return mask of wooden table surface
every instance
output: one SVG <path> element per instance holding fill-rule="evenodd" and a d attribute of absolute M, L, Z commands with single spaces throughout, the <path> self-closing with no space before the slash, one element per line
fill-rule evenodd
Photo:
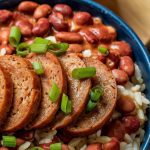
<path fill-rule="evenodd" d="M 123 20 L 129 24 L 138 35 L 141 39 L 145 45 L 149 43 L 150 43 L 150 0 L 96 0 L 96 1 L 109 8 L 119 15 Z"/>

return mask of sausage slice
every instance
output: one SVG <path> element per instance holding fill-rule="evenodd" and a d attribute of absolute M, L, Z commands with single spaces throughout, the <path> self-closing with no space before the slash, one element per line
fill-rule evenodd
<path fill-rule="evenodd" d="M 76 80 L 71 77 L 71 73 L 73 69 L 77 68 L 86 67 L 85 63 L 74 53 L 69 53 L 71 54 L 67 54 L 61 57 L 60 60 L 64 68 L 66 73 L 67 73 L 67 78 L 68 84 L 67 82 L 68 88 L 67 94 L 72 103 L 72 110 L 71 114 L 67 115 L 64 115 L 64 113 L 60 111 L 57 115 L 53 125 L 52 126 L 53 129 L 57 129 L 62 128 L 69 124 L 77 118 L 82 112 L 85 107 L 88 98 L 90 87 L 91 87 L 91 83 L 90 79 L 80 80 Z"/>
<path fill-rule="evenodd" d="M 59 108 L 60 100 L 62 93 L 65 91 L 66 87 L 66 82 L 64 73 L 60 63 L 57 57 L 54 55 L 50 53 L 46 53 L 46 55 L 36 55 L 30 58 L 29 60 L 32 62 L 37 61 L 41 62 L 44 70 L 44 74 L 42 76 L 41 74 L 42 92 L 42 99 L 38 113 L 34 120 L 29 124 L 27 128 L 40 128 L 45 126 L 51 122 L 54 117 L 56 113 Z M 61 91 L 61 93 L 57 101 L 56 102 L 52 102 L 49 98 L 48 94 L 51 88 L 53 81 L 57 84 Z"/>
<path fill-rule="evenodd" d="M 2 131 L 7 132 L 13 132 L 22 128 L 32 119 L 37 111 L 38 106 L 39 106 L 41 90 L 40 86 L 40 82 L 39 78 L 34 72 L 31 68 L 32 68 L 32 64 L 31 66 L 30 62 L 23 58 L 16 56 L 10 55 L 6 55 L 1 57 L 0 58 L 0 65 L 2 65 L 6 71 L 7 70 L 10 74 L 11 78 L 13 82 L 14 90 L 13 101 L 12 106 L 7 119 L 3 126 Z"/>
<path fill-rule="evenodd" d="M 3 124 L 7 116 L 7 114 L 9 111 L 12 103 L 13 93 L 13 84 L 9 73 L 1 66 L 0 67 L 0 127 Z"/>
<path fill-rule="evenodd" d="M 95 59 L 90 58 L 86 58 L 85 61 L 87 65 L 87 66 L 91 66 L 96 68 L 96 76 L 93 78 L 92 83 L 95 85 L 100 84 L 103 88 L 104 92 L 103 95 L 102 100 L 100 100 L 96 108 L 92 111 L 88 113 L 84 112 L 75 123 L 66 128 L 66 131 L 72 135 L 77 136 L 83 136 L 88 135 L 93 133 L 99 129 L 107 122 L 111 115 L 115 107 L 117 94 L 117 88 L 115 80 L 111 72 L 104 64 L 99 61 Z M 85 92 L 83 91 L 82 91 L 83 93 Z"/>

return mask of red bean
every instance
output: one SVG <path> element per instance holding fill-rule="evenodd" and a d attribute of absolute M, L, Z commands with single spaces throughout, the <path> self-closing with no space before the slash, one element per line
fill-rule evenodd
<path fill-rule="evenodd" d="M 54 29 L 56 29 L 58 31 L 68 31 L 69 26 L 67 22 L 65 20 L 64 22 L 63 16 L 59 13 L 54 13 L 50 15 L 49 18 L 49 22 L 53 25 Z"/>
<path fill-rule="evenodd" d="M 84 49 L 84 47 L 80 44 L 70 44 L 68 50 L 66 51 L 76 53 L 81 53 Z"/>
<path fill-rule="evenodd" d="M 45 150 L 50 150 L 50 144 L 52 143 L 46 143 L 38 145 Z"/>
<path fill-rule="evenodd" d="M 129 113 L 133 111 L 134 111 L 135 107 L 135 103 L 133 102 L 132 98 L 131 98 L 128 96 L 124 96 L 120 97 L 117 101 L 117 107 L 116 107 L 118 111 L 122 112 L 123 113 Z"/>
<path fill-rule="evenodd" d="M 34 12 L 33 16 L 36 20 L 37 19 L 41 18 L 46 17 L 51 13 L 52 9 L 50 5 L 46 4 L 41 4 L 43 5 L 38 6 Z"/>
<path fill-rule="evenodd" d="M 140 123 L 139 119 L 135 116 L 127 116 L 122 119 L 122 124 L 124 124 L 125 130 L 128 134 L 135 133 L 140 127 Z"/>
<path fill-rule="evenodd" d="M 24 1 L 22 2 L 18 5 L 18 9 L 20 12 L 27 13 L 33 13 L 36 8 L 37 6 L 38 8 L 38 4 L 36 2 L 28 1 Z"/>
<path fill-rule="evenodd" d="M 9 45 L 0 45 L 0 49 L 2 54 L 3 52 L 2 51 L 4 50 L 4 56 L 5 54 L 9 55 L 13 54 L 13 53 L 15 50 L 15 48 L 8 44 Z"/>
<path fill-rule="evenodd" d="M 79 32 L 81 36 L 82 35 L 90 44 L 94 44 L 98 43 L 98 39 L 92 32 L 87 29 L 84 29 Z"/>
<path fill-rule="evenodd" d="M 56 39 L 59 41 L 69 43 L 81 43 L 83 40 L 82 36 L 80 34 L 72 32 L 58 32 L 56 35 Z"/>
<path fill-rule="evenodd" d="M 109 142 L 104 144 L 103 146 L 103 150 L 120 150 L 120 145 L 119 141 L 115 138 L 112 138 L 110 142 L 109 140 Z"/>
<path fill-rule="evenodd" d="M 69 150 L 69 147 L 67 145 L 63 144 L 62 145 L 62 150 Z"/>
<path fill-rule="evenodd" d="M 71 17 L 73 13 L 73 12 L 71 7 L 65 4 L 56 4 L 53 8 L 54 13 L 55 12 L 59 12 L 60 13 L 65 17 Z"/>
<path fill-rule="evenodd" d="M 113 75 L 118 85 L 119 83 L 121 85 L 126 83 L 126 81 L 127 83 L 129 79 L 127 73 L 125 71 L 118 69 L 113 69 L 112 72 Z"/>
<path fill-rule="evenodd" d="M 113 41 L 116 37 L 116 33 L 115 29 L 110 32 L 110 28 L 109 30 L 110 26 L 109 28 L 105 26 L 102 26 L 98 27 L 94 27 L 90 28 L 90 31 L 94 33 L 97 37 L 101 43 L 107 43 Z"/>
<path fill-rule="evenodd" d="M 88 25 L 93 23 L 92 17 L 91 14 L 90 14 L 87 12 L 78 12 L 74 14 L 73 21 L 78 25 Z"/>
<path fill-rule="evenodd" d="M 107 62 L 106 61 L 106 56 L 105 56 L 100 53 L 98 53 L 98 57 L 97 57 L 99 61 L 101 61 L 103 63 Z"/>
<path fill-rule="evenodd" d="M 120 56 L 130 56 L 132 52 L 130 45 L 126 42 L 124 41 L 114 41 L 116 42 L 112 42 L 110 46 L 110 50 L 115 51 L 117 51 L 118 52 Z"/>
<path fill-rule="evenodd" d="M 32 36 L 32 30 L 33 26 L 27 19 L 25 20 L 19 20 L 14 24 L 19 27 L 23 36 L 28 36 L 26 37 Z"/>
<path fill-rule="evenodd" d="M 19 146 L 25 143 L 25 140 L 21 139 L 22 138 L 17 138 L 16 141 L 16 146 Z"/>
<path fill-rule="evenodd" d="M 47 33 L 48 33 L 50 26 L 49 22 L 47 18 L 40 18 L 36 24 L 33 28 L 32 33 L 34 34 L 32 35 L 38 36 L 42 36 Z"/>
<path fill-rule="evenodd" d="M 0 43 L 5 45 L 8 44 L 9 40 L 10 28 L 3 28 L 5 29 L 0 30 Z"/>
<path fill-rule="evenodd" d="M 4 147 L 0 147 L 0 150 L 9 150 L 9 148 Z"/>
<path fill-rule="evenodd" d="M 102 150 L 102 145 L 100 144 L 98 144 L 94 143 L 96 144 L 91 144 L 87 146 L 86 150 Z"/>
<path fill-rule="evenodd" d="M 122 58 L 121 56 L 119 67 L 120 69 L 125 71 L 128 75 L 128 76 L 132 76 L 134 73 L 135 69 L 133 60 L 128 56 L 123 56 Z"/>
<path fill-rule="evenodd" d="M 27 141 L 32 141 L 34 137 L 34 132 L 32 131 L 22 131 L 18 133 L 17 136 L 18 137 Z"/>
<path fill-rule="evenodd" d="M 11 21 L 12 16 L 12 12 L 11 12 L 7 10 L 0 10 L 0 23 L 7 23 L 5 22 Z"/>
<path fill-rule="evenodd" d="M 123 124 L 118 120 L 113 120 L 115 121 L 110 122 L 108 126 L 107 126 L 105 130 L 107 131 L 105 131 L 106 133 L 105 134 L 110 137 L 114 137 L 118 139 L 120 141 L 122 141 L 124 139 L 125 131 Z"/>

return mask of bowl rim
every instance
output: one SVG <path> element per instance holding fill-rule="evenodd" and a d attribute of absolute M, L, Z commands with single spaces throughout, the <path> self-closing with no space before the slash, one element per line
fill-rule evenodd
<path fill-rule="evenodd" d="M 150 55 L 147 49 L 144 45 L 143 43 L 133 29 L 124 21 L 117 15 L 112 11 L 99 3 L 96 2 L 92 0 L 79 0 L 81 1 L 89 5 L 93 5 L 92 6 L 97 8 L 103 11 L 108 13 L 109 15 L 110 16 L 117 22 L 127 30 L 129 34 L 133 37 L 137 44 L 138 44 L 139 48 L 143 54 L 144 56 L 145 61 L 147 65 L 147 67 L 150 63 Z M 150 145 L 150 133 L 147 138 L 144 142 L 143 146 L 143 150 L 148 150 L 148 149 Z M 147 114 L 150 115 L 150 112 Z M 77 1 L 78 1 L 78 0 L 74 0 Z M 150 71 L 150 66 L 149 69 Z"/>

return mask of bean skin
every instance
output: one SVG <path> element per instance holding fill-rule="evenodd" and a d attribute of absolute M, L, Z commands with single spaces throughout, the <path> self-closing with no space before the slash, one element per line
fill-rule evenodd
<path fill-rule="evenodd" d="M 105 56 L 100 53 L 98 53 L 98 55 L 97 59 L 103 63 L 107 62 L 106 61 L 106 56 Z"/>
<path fill-rule="evenodd" d="M 15 50 L 15 48 L 8 44 L 6 45 L 0 45 L 0 49 L 1 51 L 4 50 L 4 55 L 7 55 L 5 54 L 9 55 L 13 54 L 13 53 Z"/>
<path fill-rule="evenodd" d="M 65 4 L 56 4 L 53 8 L 54 13 L 55 12 L 59 12 L 60 13 L 65 17 L 71 17 L 73 14 L 72 8 L 69 6 Z"/>
<path fill-rule="evenodd" d="M 107 126 L 105 130 L 107 131 L 105 131 L 106 133 L 105 134 L 110 137 L 115 137 L 117 140 L 122 141 L 124 138 L 125 133 L 125 129 L 123 123 L 122 122 L 118 120 L 113 120 L 115 121 L 110 122 L 108 126 Z"/>
<path fill-rule="evenodd" d="M 103 146 L 103 150 L 120 150 L 120 145 L 119 141 L 115 138 L 112 138 L 110 142 L 109 140 L 109 142 L 104 144 Z"/>
<path fill-rule="evenodd" d="M 83 39 L 81 35 L 77 33 L 71 32 L 58 32 L 56 35 L 56 39 L 61 42 L 72 43 L 82 43 L 83 41 Z"/>
<path fill-rule="evenodd" d="M 74 14 L 73 21 L 78 25 L 89 25 L 93 23 L 92 17 L 91 14 L 90 14 L 87 12 L 78 12 Z"/>
<path fill-rule="evenodd" d="M 80 44 L 70 44 L 68 50 L 66 51 L 73 53 L 81 53 L 84 49 L 82 45 Z"/>
<path fill-rule="evenodd" d="M 120 56 L 131 56 L 132 51 L 130 46 L 127 42 L 123 41 L 115 41 L 114 43 L 113 41 L 109 47 L 110 49 L 111 50 L 116 52 L 117 51 L 118 52 Z"/>
<path fill-rule="evenodd" d="M 102 150 L 102 145 L 100 144 L 98 144 L 94 143 L 96 144 L 91 144 L 87 146 L 86 150 Z"/>
<path fill-rule="evenodd" d="M 116 105 L 117 110 L 121 112 L 122 113 L 129 113 L 135 110 L 135 104 L 131 98 L 127 96 L 124 96 L 120 97 L 117 101 L 117 107 Z"/>
<path fill-rule="evenodd" d="M 122 119 L 122 124 L 124 124 L 125 131 L 129 134 L 135 133 L 140 127 L 140 123 L 139 119 L 135 116 L 127 116 Z"/>
<path fill-rule="evenodd" d="M 91 44 L 95 44 L 98 43 L 98 39 L 92 32 L 87 29 L 84 29 L 79 32 L 81 36 L 83 36 L 87 41 L 88 42 Z"/>
<path fill-rule="evenodd" d="M 29 1 L 25 1 L 21 2 L 18 6 L 18 11 L 25 13 L 33 13 L 36 8 L 38 7 L 38 3 Z"/>
<path fill-rule="evenodd" d="M 5 29 L 1 29 L 0 32 L 0 43 L 5 45 L 9 43 L 9 40 L 10 28 L 3 28 Z"/>
<path fill-rule="evenodd" d="M 124 56 L 120 58 L 120 61 L 119 68 L 127 73 L 129 77 L 133 75 L 135 70 L 134 63 L 132 59 L 128 56 Z"/>
<path fill-rule="evenodd" d="M 12 17 L 12 12 L 11 12 L 7 10 L 0 10 L 0 23 L 8 23 L 6 22 L 11 21 Z"/>
<path fill-rule="evenodd" d="M 112 72 L 113 75 L 117 83 L 117 84 L 122 85 L 128 82 L 129 79 L 127 73 L 125 71 L 118 69 L 113 69 Z"/>
<path fill-rule="evenodd" d="M 25 20 L 19 20 L 14 24 L 19 27 L 23 36 L 29 37 L 32 36 L 32 30 L 33 26 L 27 19 Z"/>
<path fill-rule="evenodd" d="M 42 17 L 47 17 L 52 11 L 52 9 L 50 5 L 46 4 L 41 4 L 43 5 L 39 5 L 34 12 L 33 16 L 35 19 L 44 18 Z"/>
<path fill-rule="evenodd" d="M 0 147 L 0 150 L 9 150 L 9 148 L 4 147 Z"/>
<path fill-rule="evenodd" d="M 64 20 L 62 14 L 58 13 L 54 13 L 50 15 L 49 18 L 49 22 L 51 23 L 55 30 L 60 31 L 68 31 L 69 27 L 68 23 L 65 21 Z"/>
<path fill-rule="evenodd" d="M 50 27 L 50 26 L 49 22 L 47 18 L 40 18 L 36 24 L 33 28 L 32 32 L 34 36 L 42 36 L 48 32 Z"/>
<path fill-rule="evenodd" d="M 63 144 L 62 145 L 62 150 L 69 150 L 69 147 L 67 145 Z"/>

